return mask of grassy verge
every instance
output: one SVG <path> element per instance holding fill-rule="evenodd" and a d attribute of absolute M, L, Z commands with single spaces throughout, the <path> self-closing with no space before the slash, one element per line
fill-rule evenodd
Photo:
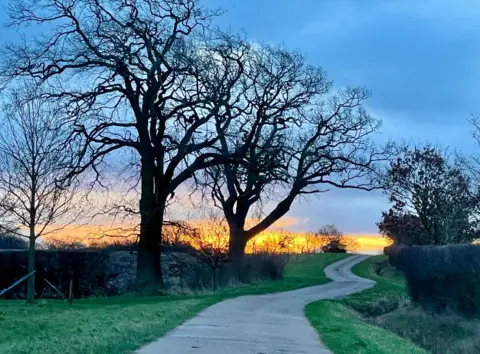
<path fill-rule="evenodd" d="M 353 272 L 360 276 L 373 279 L 378 283 L 373 288 L 351 296 L 343 300 L 314 302 L 306 307 L 306 314 L 313 326 L 319 333 L 323 342 L 336 354 L 363 353 L 367 354 L 426 353 L 425 351 L 411 342 L 387 330 L 368 323 L 363 318 L 360 312 L 374 316 L 386 311 L 395 310 L 388 307 L 397 304 L 400 299 L 405 297 L 405 287 L 402 277 L 389 270 L 382 274 L 376 274 L 376 263 L 385 261 L 385 257 L 371 257 L 353 268 Z M 392 298 L 397 298 L 393 302 Z"/>
<path fill-rule="evenodd" d="M 473 354 L 480 353 L 480 339 L 477 335 L 480 331 L 480 318 L 464 318 L 452 313 L 431 314 L 420 307 L 409 303 L 403 276 L 399 275 L 393 268 L 389 267 L 386 257 L 373 257 L 355 266 L 352 271 L 360 276 L 372 279 L 377 282 L 375 287 L 361 293 L 336 301 L 317 302 L 307 306 L 306 313 L 328 347 L 337 354 L 342 353 L 423 353 L 427 351 L 436 354 Z"/>
<path fill-rule="evenodd" d="M 8 354 L 34 353 L 38 354 L 57 353 L 88 354 L 98 353 L 107 354 L 127 353 L 164 334 L 208 306 L 225 299 L 242 295 L 266 293 L 291 290 L 313 285 L 326 283 L 327 279 L 322 270 L 325 266 L 347 256 L 343 254 L 321 254 L 313 256 L 305 256 L 290 262 L 286 269 L 284 279 L 252 285 L 239 286 L 231 289 L 223 289 L 213 294 L 204 294 L 196 296 L 169 296 L 142 298 L 130 296 L 100 299 L 87 299 L 76 301 L 73 306 L 69 306 L 63 301 L 41 301 L 33 306 L 27 305 L 20 301 L 0 301 L 0 353 Z"/>

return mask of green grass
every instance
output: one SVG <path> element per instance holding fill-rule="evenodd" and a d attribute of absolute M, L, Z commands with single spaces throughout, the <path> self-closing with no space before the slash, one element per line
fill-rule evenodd
<path fill-rule="evenodd" d="M 205 294 L 194 296 L 160 296 L 146 298 L 127 296 L 99 299 L 86 299 L 75 301 L 72 307 L 62 301 L 40 301 L 35 305 L 27 305 L 21 301 L 0 301 L 0 354 L 14 354 L 33 353 L 37 354 L 58 353 L 73 353 L 77 354 L 90 353 L 108 354 L 127 353 L 164 334 L 208 306 L 225 299 L 241 295 L 266 293 L 291 290 L 313 285 L 323 284 L 328 281 L 322 270 L 325 266 L 343 258 L 345 254 L 320 254 L 313 256 L 303 256 L 296 260 L 290 262 L 287 266 L 283 280 L 266 282 L 253 285 L 240 286 L 221 290 L 213 294 Z"/>
<path fill-rule="evenodd" d="M 323 284 L 327 283 L 329 280 L 323 271 L 326 266 L 349 256 L 348 254 L 343 254 L 325 253 L 327 254 L 307 255 L 294 256 L 292 260 L 287 265 L 285 271 L 284 278 L 280 280 L 263 282 L 255 285 L 243 285 L 218 291 L 219 293 L 228 297 L 243 295 L 258 294 L 262 294 L 283 291 L 293 290 L 305 287 Z"/>
<path fill-rule="evenodd" d="M 381 327 L 401 337 L 405 338 L 432 353 L 439 354 L 475 354 L 480 352 L 480 340 L 478 336 L 480 329 L 480 318 L 464 318 L 452 313 L 434 314 L 427 312 L 419 306 L 411 304 L 407 306 L 402 306 L 392 311 L 387 311 L 371 318 L 370 322 L 377 327 Z M 372 289 L 346 299 L 344 304 L 360 310 L 375 308 L 380 299 L 386 299 L 386 303 L 395 298 L 407 298 L 407 291 L 403 276 L 392 272 L 392 268 L 384 266 L 387 261 L 386 257 L 371 258 L 370 261 L 359 264 L 353 271 L 357 274 L 377 281 L 377 286 Z M 374 270 L 380 266 L 385 271 L 378 275 Z"/>
<path fill-rule="evenodd" d="M 384 256 L 374 256 L 352 267 L 352 272 L 357 275 L 366 278 L 374 280 L 376 283 L 374 287 L 360 293 L 347 297 L 343 302 L 351 307 L 359 309 L 369 307 L 377 303 L 379 299 L 400 297 L 401 298 L 407 298 L 407 292 L 404 277 L 389 266 L 383 268 L 388 261 L 388 257 Z M 381 275 L 377 274 L 376 269 L 378 268 L 382 269 Z"/>
<path fill-rule="evenodd" d="M 423 349 L 385 329 L 366 323 L 356 310 L 382 311 L 381 299 L 387 299 L 393 297 L 405 297 L 405 286 L 402 277 L 393 272 L 379 275 L 375 273 L 376 263 L 385 262 L 386 258 L 382 256 L 372 257 L 352 268 L 355 274 L 375 280 L 377 284 L 372 288 L 360 293 L 350 296 L 343 300 L 329 301 L 319 301 L 307 305 L 305 312 L 311 323 L 318 332 L 322 340 L 330 350 L 337 354 L 363 353 L 367 354 L 426 353 Z M 385 300 L 384 306 L 393 302 Z"/>

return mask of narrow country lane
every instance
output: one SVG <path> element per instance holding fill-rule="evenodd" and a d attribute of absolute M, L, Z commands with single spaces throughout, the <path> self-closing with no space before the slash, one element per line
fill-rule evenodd
<path fill-rule="evenodd" d="M 330 265 L 325 269 L 325 273 L 333 281 L 327 284 L 286 292 L 264 295 L 244 296 L 224 301 L 210 307 L 158 340 L 143 347 L 136 353 L 143 354 L 186 354 L 190 353 L 201 354 L 273 354 L 286 353 L 321 354 L 329 352 L 322 344 L 317 333 L 310 325 L 304 314 L 305 305 L 316 300 L 337 298 L 362 291 L 374 285 L 373 281 L 361 278 L 351 273 L 350 268 L 365 259 L 369 256 L 355 255 Z"/>

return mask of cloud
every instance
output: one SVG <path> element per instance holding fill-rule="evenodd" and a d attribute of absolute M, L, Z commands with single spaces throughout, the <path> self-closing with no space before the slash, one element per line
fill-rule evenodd
<path fill-rule="evenodd" d="M 332 3 L 327 6 L 318 6 L 314 20 L 306 22 L 300 29 L 300 34 L 308 36 L 327 36 L 332 35 L 337 38 L 343 36 L 345 36 L 359 28 L 370 19 L 373 15 L 372 11 L 367 12 L 365 6 L 359 6 L 358 2 L 344 1 Z M 369 5 L 368 9 L 372 9 Z"/>
<path fill-rule="evenodd" d="M 471 152 L 476 150 L 477 146 L 471 135 L 472 127 L 468 120 L 470 114 L 460 115 L 442 115 L 433 114 L 427 117 L 417 114 L 410 114 L 399 111 L 391 111 L 372 106 L 367 109 L 375 118 L 382 120 L 382 129 L 376 141 L 383 142 L 390 140 L 395 140 L 401 143 L 399 136 L 406 143 L 416 145 L 421 145 L 427 142 L 461 152 Z"/>
<path fill-rule="evenodd" d="M 308 225 L 309 221 L 309 219 L 305 217 L 284 216 L 273 224 L 273 227 L 276 228 L 282 229 L 284 228 L 289 229 L 293 229 L 307 225 Z"/>
<path fill-rule="evenodd" d="M 297 201 L 293 206 L 288 216 L 308 219 L 307 222 L 301 225 L 297 225 L 292 228 L 295 231 L 308 231 L 317 229 L 323 225 L 328 224 L 333 224 L 337 226 L 339 230 L 347 234 L 378 234 L 378 230 L 375 223 L 380 220 L 381 211 L 388 208 L 388 202 L 381 192 L 371 192 L 349 189 L 332 189 L 331 191 L 306 200 L 305 199 Z"/>

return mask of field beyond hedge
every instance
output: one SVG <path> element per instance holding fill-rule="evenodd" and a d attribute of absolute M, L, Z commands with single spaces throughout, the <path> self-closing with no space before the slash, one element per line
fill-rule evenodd
<path fill-rule="evenodd" d="M 21 354 L 26 353 L 45 354 L 49 353 L 102 354 L 127 353 L 161 336 L 208 306 L 225 299 L 241 295 L 266 293 L 291 290 L 326 283 L 327 279 L 323 271 L 326 266 L 347 256 L 343 254 L 319 254 L 312 256 L 302 256 L 288 264 L 285 271 L 284 279 L 223 289 L 215 293 L 186 296 L 160 296 L 145 298 L 130 296 L 78 300 L 71 306 L 61 300 L 41 300 L 35 305 L 26 305 L 23 301 L 5 300 L 0 301 L 0 354 Z"/>

